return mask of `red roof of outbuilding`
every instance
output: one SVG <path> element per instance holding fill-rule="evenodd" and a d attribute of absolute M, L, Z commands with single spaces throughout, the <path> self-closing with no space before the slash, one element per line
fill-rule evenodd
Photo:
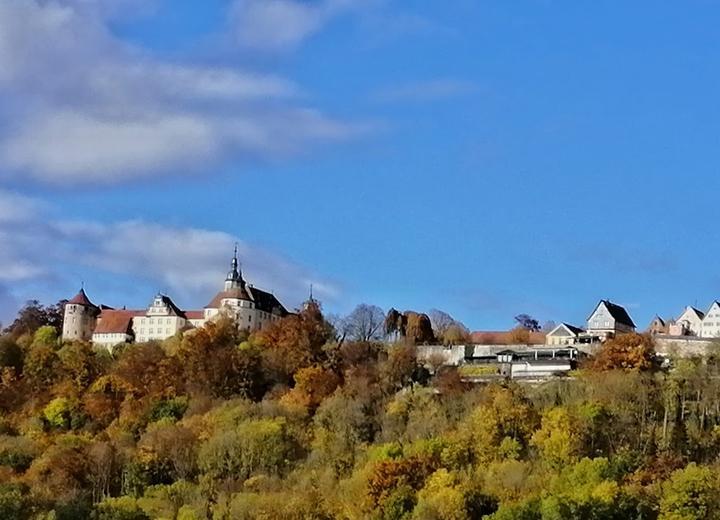
<path fill-rule="evenodd" d="M 471 335 L 471 341 L 475 344 L 502 345 L 513 344 L 513 331 L 474 331 Z M 546 334 L 542 332 L 529 332 L 529 343 L 534 344 L 540 344 L 545 343 L 545 338 Z"/>
<path fill-rule="evenodd" d="M 94 333 L 124 333 L 129 334 L 131 331 L 132 318 L 136 316 L 144 315 L 144 311 L 120 310 L 103 310 L 100 315 Z"/>

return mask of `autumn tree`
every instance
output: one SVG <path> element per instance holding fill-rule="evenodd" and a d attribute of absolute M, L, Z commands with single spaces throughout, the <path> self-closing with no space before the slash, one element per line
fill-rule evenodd
<path fill-rule="evenodd" d="M 659 520 L 708 520 L 720 518 L 720 485 L 717 474 L 711 468 L 700 466 L 691 462 L 687 467 L 675 471 L 663 486 L 663 494 L 661 499 Z"/>
<path fill-rule="evenodd" d="M 282 399 L 288 404 L 301 406 L 312 412 L 321 404 L 323 400 L 333 393 L 340 383 L 340 377 L 335 373 L 318 365 L 304 368 L 297 371 L 294 376 L 295 384 L 294 388 Z"/>
<path fill-rule="evenodd" d="M 297 455 L 297 444 L 289 433 L 286 421 L 280 417 L 275 419 L 253 419 L 244 421 L 234 428 L 219 430 L 200 446 L 199 459 L 202 469 L 215 479 L 237 478 L 244 480 L 256 473 L 265 473 L 271 475 L 280 475 L 286 470 Z"/>
<path fill-rule="evenodd" d="M 299 313 L 287 316 L 270 324 L 254 334 L 251 338 L 251 343 L 257 344 L 262 350 L 263 363 L 270 376 L 276 381 L 287 384 L 292 384 L 294 375 L 299 369 L 323 362 L 326 357 L 323 347 L 333 336 L 332 326 L 324 319 L 319 303 L 310 300 Z"/>
<path fill-rule="evenodd" d="M 619 335 L 604 342 L 599 351 L 592 361 L 592 368 L 603 371 L 616 369 L 641 371 L 652 369 L 655 365 L 655 353 L 653 339 L 648 335 L 631 333 Z"/>
<path fill-rule="evenodd" d="M 404 314 L 404 320 L 406 324 L 405 329 L 405 338 L 413 344 L 419 345 L 432 343 L 436 340 L 433 331 L 431 321 L 427 314 L 414 312 L 415 311 L 406 311 Z"/>
<path fill-rule="evenodd" d="M 586 446 L 582 422 L 568 409 L 561 407 L 556 407 L 547 411 L 543 417 L 541 427 L 532 435 L 531 444 L 539 450 L 542 458 L 550 467 L 558 469 L 576 462 L 581 454 L 584 446 Z"/>
<path fill-rule="evenodd" d="M 0 336 L 0 367 L 4 368 L 5 367 L 12 368 L 18 375 L 21 371 L 23 362 L 23 351 L 18 345 L 8 334 L 4 336 Z"/>
<path fill-rule="evenodd" d="M 205 393 L 218 397 L 228 397 L 239 395 L 252 399 L 259 399 L 265 391 L 265 381 L 261 367 L 261 355 L 259 349 L 250 342 L 243 342 L 238 345 L 241 338 L 236 326 L 230 319 L 224 319 L 207 325 L 184 335 L 176 356 L 181 371 L 188 390 L 195 393 Z"/>
<path fill-rule="evenodd" d="M 414 382 L 429 378 L 429 374 L 420 374 L 422 368 L 417 361 L 417 352 L 415 347 L 411 345 L 397 345 L 389 348 L 387 359 L 382 364 L 380 368 L 383 383 L 389 392 L 394 392 Z"/>
<path fill-rule="evenodd" d="M 13 338 L 17 338 L 25 334 L 34 334 L 36 330 L 43 326 L 48 326 L 54 328 L 58 333 L 62 330 L 63 312 L 66 301 L 62 300 L 54 305 L 44 306 L 37 300 L 29 300 L 19 312 L 13 323 L 8 326 L 4 332 L 8 334 Z"/>
<path fill-rule="evenodd" d="M 521 326 L 519 326 L 510 331 L 509 338 L 509 344 L 530 344 L 530 330 Z"/>
<path fill-rule="evenodd" d="M 406 317 L 394 308 L 391 308 L 386 315 L 384 322 L 384 331 L 386 336 L 391 337 L 391 336 L 396 340 L 405 336 L 406 330 Z"/>

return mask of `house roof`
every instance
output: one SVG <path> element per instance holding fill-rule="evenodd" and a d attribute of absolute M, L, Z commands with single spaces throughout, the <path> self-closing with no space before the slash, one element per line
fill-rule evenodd
<path fill-rule="evenodd" d="M 720 306 L 720 302 L 718 300 L 714 300 L 710 305 L 708 308 L 708 311 L 704 314 L 706 315 L 712 310 L 713 306 L 717 305 Z"/>
<path fill-rule="evenodd" d="M 204 311 L 200 310 L 198 311 L 185 311 L 185 317 L 188 319 L 193 319 L 195 320 L 204 318 Z"/>
<path fill-rule="evenodd" d="M 247 292 L 244 287 L 237 287 L 222 291 L 217 293 L 210 303 L 207 304 L 205 308 L 217 309 L 221 307 L 222 300 L 227 299 L 234 299 L 252 301 L 251 297 Z"/>
<path fill-rule="evenodd" d="M 170 311 L 171 315 L 175 315 L 181 317 L 185 317 L 184 313 L 172 300 L 169 296 L 160 294 L 160 297 L 163 303 L 167 306 Z M 143 316 L 147 313 L 143 312 Z"/>
<path fill-rule="evenodd" d="M 600 306 L 604 304 L 610 314 L 616 321 L 629 327 L 636 328 L 635 324 L 627 312 L 624 307 L 611 302 L 608 300 L 601 300 L 588 318 L 588 321 L 592 317 Z"/>
<path fill-rule="evenodd" d="M 233 288 L 228 290 L 219 292 L 205 308 L 217 309 L 221 307 L 222 300 L 227 299 L 234 299 L 245 300 L 254 302 L 256 308 L 269 313 L 278 312 L 282 315 L 287 314 L 287 310 L 273 294 L 256 288 L 247 284 L 246 286 Z"/>
<path fill-rule="evenodd" d="M 681 315 L 681 316 L 688 312 L 689 311 L 695 314 L 697 318 L 701 320 L 705 318 L 705 313 L 692 306 L 687 306 Z"/>
<path fill-rule="evenodd" d="M 572 334 L 576 336 L 581 334 L 585 332 L 584 328 L 577 327 L 563 322 L 558 325 L 547 334 L 551 335 L 560 328 L 564 328 Z"/>
<path fill-rule="evenodd" d="M 283 315 L 288 313 L 285 308 L 275 296 L 274 294 L 258 289 L 250 285 L 249 289 L 257 308 L 269 313 L 276 311 Z"/>
<path fill-rule="evenodd" d="M 700 319 L 704 319 L 705 315 L 705 313 L 691 306 L 690 305 L 690 309 L 696 313 Z"/>
<path fill-rule="evenodd" d="M 96 307 L 89 299 L 86 294 L 82 287 L 79 292 L 71 299 L 66 303 L 73 304 L 82 305 L 90 307 Z"/>
<path fill-rule="evenodd" d="M 651 322 L 651 324 L 655 322 L 657 322 L 662 326 L 664 327 L 666 324 L 665 320 L 664 320 L 660 317 L 657 315 L 656 315 Z"/>
<path fill-rule="evenodd" d="M 133 317 L 145 315 L 145 311 L 121 310 L 111 310 L 107 309 L 102 311 L 99 317 L 97 325 L 94 332 L 95 334 L 102 333 L 118 333 L 130 334 L 132 321 Z"/>

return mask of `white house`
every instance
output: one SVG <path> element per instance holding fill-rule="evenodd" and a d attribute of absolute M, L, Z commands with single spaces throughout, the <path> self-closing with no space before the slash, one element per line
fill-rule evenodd
<path fill-rule="evenodd" d="M 110 349 L 116 345 L 133 342 L 135 338 L 132 326 L 134 317 L 141 315 L 140 311 L 119 310 L 104 308 L 98 318 L 97 325 L 92 335 L 92 343 L 97 346 L 101 346 Z"/>
<path fill-rule="evenodd" d="M 718 301 L 714 301 L 709 308 L 702 321 L 702 326 L 701 337 L 713 338 L 720 337 L 720 304 Z"/>
<path fill-rule="evenodd" d="M 560 323 L 546 335 L 546 345 L 572 345 L 578 343 L 581 335 L 585 332 L 582 328 L 577 327 L 564 323 Z"/>
<path fill-rule="evenodd" d="M 674 324 L 670 325 L 669 330 L 669 334 L 675 336 L 683 336 L 687 335 L 692 336 L 702 336 L 703 322 L 705 315 L 703 312 L 691 306 L 687 306 L 681 315 L 676 319 Z"/>
<path fill-rule="evenodd" d="M 601 300 L 587 320 L 587 334 L 591 336 L 596 336 L 603 339 L 607 339 L 618 334 L 634 332 L 636 327 L 633 321 L 627 312 L 624 307 L 613 303 L 608 300 Z"/>
<path fill-rule="evenodd" d="M 167 295 L 157 294 L 144 314 L 133 316 L 132 323 L 132 328 L 137 342 L 145 342 L 153 340 L 161 341 L 170 337 L 176 334 L 185 327 L 188 323 L 184 312 L 178 308 Z"/>

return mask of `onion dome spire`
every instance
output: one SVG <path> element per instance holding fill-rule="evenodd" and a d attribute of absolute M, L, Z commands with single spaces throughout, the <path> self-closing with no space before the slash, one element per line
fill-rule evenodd
<path fill-rule="evenodd" d="M 231 263 L 231 270 L 229 271 L 225 281 L 225 289 L 228 290 L 234 288 L 240 287 L 240 288 L 244 287 L 245 283 L 243 279 L 238 259 L 238 247 L 235 243 L 234 254 Z"/>

